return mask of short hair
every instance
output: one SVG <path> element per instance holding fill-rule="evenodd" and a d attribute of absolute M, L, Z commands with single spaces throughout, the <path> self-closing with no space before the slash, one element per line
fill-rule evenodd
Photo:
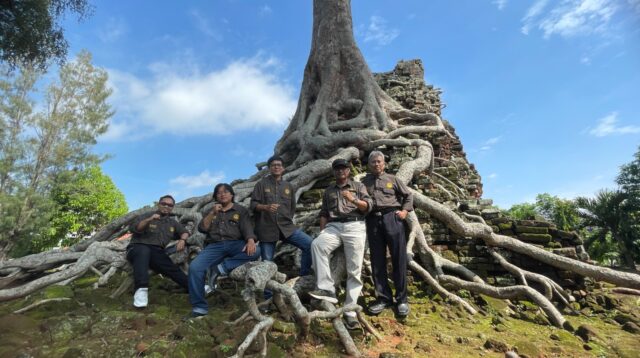
<path fill-rule="evenodd" d="M 283 160 L 280 156 L 276 155 L 273 155 L 275 156 L 270 157 L 267 162 L 267 165 L 270 166 L 272 162 L 276 161 L 280 161 L 284 166 L 284 162 Z"/>
<path fill-rule="evenodd" d="M 161 196 L 158 201 L 159 204 L 163 199 L 170 198 L 175 205 L 175 200 L 172 196 L 167 194 L 168 195 Z"/>
<path fill-rule="evenodd" d="M 226 183 L 219 183 L 214 187 L 213 194 L 212 193 L 214 201 L 215 199 L 215 197 L 218 191 L 222 188 L 226 189 L 226 190 L 232 194 L 232 202 L 235 202 L 235 193 L 232 186 Z"/>
<path fill-rule="evenodd" d="M 385 161 L 386 162 L 384 154 L 381 151 L 375 150 L 369 154 L 368 159 L 369 163 L 373 158 L 380 157 L 382 157 L 383 161 Z"/>

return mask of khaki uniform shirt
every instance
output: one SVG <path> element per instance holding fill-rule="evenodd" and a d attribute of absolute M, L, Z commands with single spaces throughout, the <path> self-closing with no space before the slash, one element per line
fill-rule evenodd
<path fill-rule="evenodd" d="M 256 234 L 261 242 L 276 242 L 279 238 L 281 233 L 286 238 L 292 235 L 297 229 L 293 222 L 296 204 L 295 199 L 295 191 L 291 185 L 283 179 L 277 182 L 273 176 L 269 175 L 256 183 L 251 196 L 250 208 L 254 213 Z M 258 204 L 264 205 L 275 204 L 279 204 L 278 211 L 274 213 L 255 210 Z"/>
<path fill-rule="evenodd" d="M 227 240 L 241 240 L 256 239 L 251 222 L 249 210 L 238 204 L 234 203 L 230 209 L 224 212 L 220 211 L 214 216 L 208 231 L 203 228 L 204 218 L 198 226 L 198 230 L 206 235 L 205 242 L 208 243 L 219 242 Z"/>
<path fill-rule="evenodd" d="M 372 201 L 365 187 L 362 183 L 349 179 L 343 187 L 338 187 L 337 183 L 330 186 L 324 191 L 320 215 L 321 217 L 325 217 L 330 221 L 353 218 L 361 219 L 372 210 Z M 366 212 L 361 212 L 354 203 L 348 201 L 342 196 L 341 192 L 346 189 L 350 191 L 355 198 L 367 202 L 368 206 Z"/>
<path fill-rule="evenodd" d="M 155 213 L 147 213 L 139 216 L 129 227 L 129 229 L 133 234 L 130 243 L 133 244 L 144 244 L 165 247 L 173 239 L 179 239 L 182 234 L 189 232 L 179 222 L 169 216 L 162 216 L 161 218 L 152 220 L 148 225 L 146 229 L 141 231 L 137 230 L 137 225 L 142 221 L 153 215 Z"/>
<path fill-rule="evenodd" d="M 372 197 L 373 201 L 373 211 L 381 211 L 387 209 L 397 208 L 401 210 L 413 211 L 413 198 L 412 194 L 404 183 L 396 178 L 395 176 L 387 173 L 382 173 L 379 177 L 368 173 L 362 181 L 365 186 Z"/>

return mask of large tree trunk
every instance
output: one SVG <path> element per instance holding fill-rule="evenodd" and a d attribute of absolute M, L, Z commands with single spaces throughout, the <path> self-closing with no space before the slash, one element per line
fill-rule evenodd
<path fill-rule="evenodd" d="M 288 164 L 294 163 L 298 166 L 310 160 L 330 156 L 336 153 L 337 146 L 364 144 L 370 137 L 381 138 L 382 134 L 377 132 L 393 126 L 384 110 L 387 107 L 398 108 L 397 104 L 380 89 L 354 40 L 350 0 L 315 0 L 313 9 L 314 15 L 311 50 L 304 72 L 303 82 L 296 112 L 283 136 L 276 145 L 275 152 L 283 157 Z M 367 128 L 371 130 L 366 135 L 354 136 L 352 132 L 336 133 L 351 128 Z"/>

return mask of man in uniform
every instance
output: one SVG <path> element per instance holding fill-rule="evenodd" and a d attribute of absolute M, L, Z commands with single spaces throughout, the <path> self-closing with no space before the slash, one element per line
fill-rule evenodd
<path fill-rule="evenodd" d="M 293 224 L 293 218 L 296 206 L 295 189 L 283 177 L 284 170 L 283 161 L 280 157 L 275 156 L 268 159 L 269 175 L 259 181 L 255 186 L 251 196 L 250 209 L 255 213 L 256 233 L 258 237 L 262 259 L 264 261 L 273 261 L 276 243 L 278 239 L 297 247 L 302 251 L 300 272 L 300 276 L 309 275 L 311 267 L 311 237 Z M 269 298 L 269 294 L 266 292 L 265 298 Z"/>
<path fill-rule="evenodd" d="M 325 300 L 334 304 L 338 302 L 335 293 L 335 285 L 331 275 L 329 260 L 331 253 L 343 245 L 346 262 L 347 276 L 345 305 L 356 304 L 363 286 L 361 279 L 361 273 L 365 248 L 366 233 L 364 217 L 370 210 L 372 201 L 363 184 L 349 179 L 350 172 L 349 163 L 343 159 L 337 159 L 332 164 L 336 183 L 328 187 L 324 192 L 320 214 L 320 225 L 321 233 L 312 243 L 312 252 L 313 264 L 317 280 L 316 284 L 317 289 L 309 293 L 313 298 Z M 346 312 L 344 318 L 347 328 L 355 330 L 359 326 L 355 312 Z"/>
<path fill-rule="evenodd" d="M 180 251 L 184 249 L 186 240 L 190 233 L 178 222 L 169 216 L 175 204 L 174 198 L 168 194 L 160 198 L 155 212 L 141 215 L 131 224 L 129 229 L 132 233 L 132 238 L 127 248 L 127 258 L 133 268 L 135 294 L 133 305 L 138 308 L 142 308 L 148 305 L 149 268 L 160 274 L 166 275 L 182 287 L 188 290 L 188 283 L 187 276 L 171 260 L 165 252 L 165 248 L 172 239 L 179 239 L 175 250 Z"/>
<path fill-rule="evenodd" d="M 411 193 L 404 183 L 391 174 L 385 173 L 385 161 L 383 153 L 379 151 L 372 151 L 369 156 L 368 162 L 370 173 L 363 179 L 363 183 L 372 197 L 373 201 L 372 212 L 366 217 L 366 226 L 370 252 L 373 277 L 377 299 L 368 306 L 369 313 L 376 315 L 381 313 L 384 309 L 393 305 L 393 296 L 388 283 L 387 268 L 387 247 L 390 252 L 392 261 L 396 308 L 398 315 L 404 317 L 409 313 L 409 307 L 407 301 L 407 288 L 406 281 L 407 259 L 404 221 L 409 211 L 413 211 L 413 198 Z"/>
<path fill-rule="evenodd" d="M 248 209 L 234 202 L 235 192 L 229 184 L 221 183 L 214 188 L 213 196 L 216 202 L 213 207 L 198 225 L 198 230 L 206 235 L 204 248 L 192 262 L 189 268 L 189 293 L 192 310 L 190 317 L 205 316 L 208 312 L 208 306 L 205 296 L 204 284 L 206 272 L 209 268 L 213 283 L 218 275 L 227 275 L 235 268 L 245 263 L 257 260 L 260 256 L 260 251 L 256 244 L 256 237 L 254 233 Z"/>

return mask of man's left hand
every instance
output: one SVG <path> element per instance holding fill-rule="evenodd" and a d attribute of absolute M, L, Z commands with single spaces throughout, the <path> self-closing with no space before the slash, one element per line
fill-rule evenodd
<path fill-rule="evenodd" d="M 404 220 L 405 220 L 406 216 L 408 215 L 408 211 L 406 210 L 399 210 L 401 211 L 396 211 L 395 213 L 398 217 L 399 219 Z"/>
<path fill-rule="evenodd" d="M 186 245 L 186 241 L 184 240 L 178 240 L 178 243 L 176 245 L 176 249 L 178 252 L 183 251 Z"/>
<path fill-rule="evenodd" d="M 247 253 L 246 254 L 249 256 L 253 256 L 255 254 L 256 250 L 256 244 L 254 240 L 253 239 L 249 239 L 244 247 L 242 251 Z"/>

